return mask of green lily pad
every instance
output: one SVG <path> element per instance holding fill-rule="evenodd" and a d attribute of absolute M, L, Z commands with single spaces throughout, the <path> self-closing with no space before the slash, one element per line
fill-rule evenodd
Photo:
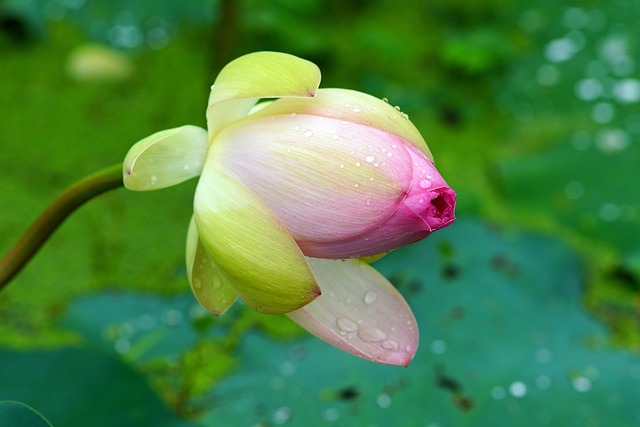
<path fill-rule="evenodd" d="M 218 425 L 276 425 L 299 426 L 349 425 L 376 426 L 444 426 L 637 425 L 640 421 L 640 357 L 610 348 L 604 328 L 584 311 L 580 304 L 582 268 L 577 258 L 566 246 L 556 241 L 531 234 L 499 230 L 473 221 L 460 221 L 423 242 L 390 254 L 375 265 L 398 284 L 414 309 L 421 331 L 421 346 L 409 368 L 380 366 L 352 357 L 313 339 L 284 343 L 267 340 L 260 334 L 249 334 L 239 348 L 240 368 L 216 386 L 209 397 L 214 404 L 201 420 L 206 423 L 214 422 Z"/>
<path fill-rule="evenodd" d="M 48 421 L 39 413 L 34 409 L 24 403 L 15 401 L 0 401 L 0 425 L 4 426 L 19 427 L 53 427 L 51 423 Z"/>
<path fill-rule="evenodd" d="M 205 313 L 191 294 L 187 294 L 170 298 L 164 298 L 154 295 L 138 293 L 125 293 L 119 292 L 91 295 L 78 299 L 71 304 L 60 321 L 60 326 L 73 330 L 81 335 L 85 343 L 91 347 L 115 352 L 121 354 L 127 359 L 138 362 L 146 362 L 171 354 L 175 354 L 193 345 L 198 338 L 198 334 L 191 324 Z"/>
<path fill-rule="evenodd" d="M 67 348 L 58 350 L 30 352 L 10 351 L 0 351 L 0 364 L 3 368 L 0 372 L 0 399 L 14 399 L 27 402 L 42 410 L 55 426 L 81 426 L 104 427 L 108 426 L 135 427 L 143 426 L 180 427 L 189 425 L 178 419 L 158 398 L 140 375 L 114 357 L 101 352 Z M 3 427 L 16 425 L 0 423 Z"/>

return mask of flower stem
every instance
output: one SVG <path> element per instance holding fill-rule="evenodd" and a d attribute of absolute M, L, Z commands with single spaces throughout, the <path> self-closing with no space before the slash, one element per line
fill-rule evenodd
<path fill-rule="evenodd" d="M 78 181 L 68 188 L 44 210 L 0 261 L 0 292 L 35 254 L 62 222 L 79 207 L 91 199 L 110 190 L 123 186 L 122 164 L 120 163 L 94 173 Z"/>

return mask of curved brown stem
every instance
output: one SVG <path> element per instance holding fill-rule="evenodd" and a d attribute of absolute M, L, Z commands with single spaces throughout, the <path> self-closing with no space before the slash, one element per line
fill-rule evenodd
<path fill-rule="evenodd" d="M 122 164 L 117 164 L 90 175 L 78 181 L 67 189 L 44 210 L 0 261 L 0 291 L 4 288 L 37 252 L 56 229 L 72 212 L 91 199 L 110 190 L 123 186 L 122 169 Z"/>

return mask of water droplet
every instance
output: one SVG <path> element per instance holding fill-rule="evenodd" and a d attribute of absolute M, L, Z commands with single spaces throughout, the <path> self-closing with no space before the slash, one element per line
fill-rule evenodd
<path fill-rule="evenodd" d="M 399 346 L 398 342 L 397 342 L 393 340 L 384 340 L 381 344 L 381 345 L 384 349 L 394 351 L 398 350 Z"/>
<path fill-rule="evenodd" d="M 433 354 L 443 354 L 447 349 L 447 343 L 442 340 L 435 340 L 431 343 L 430 348 Z"/>
<path fill-rule="evenodd" d="M 193 278 L 193 284 L 194 288 L 199 290 L 200 289 L 202 288 L 202 283 L 200 279 L 198 278 Z"/>
<path fill-rule="evenodd" d="M 336 135 L 334 135 L 331 137 L 335 140 L 339 139 L 339 137 L 336 133 Z"/>
<path fill-rule="evenodd" d="M 499 386 L 496 386 L 491 389 L 491 396 L 496 400 L 500 400 L 504 398 L 506 394 L 504 388 Z"/>
<path fill-rule="evenodd" d="M 565 187 L 565 194 L 569 199 L 574 200 L 580 199 L 584 195 L 585 191 L 584 187 L 582 183 L 578 181 L 570 181 Z"/>
<path fill-rule="evenodd" d="M 359 184 L 358 183 L 354 183 L 354 187 L 357 188 L 359 187 Z"/>
<path fill-rule="evenodd" d="M 421 180 L 419 183 L 420 188 L 421 188 L 425 189 L 430 187 L 431 186 L 431 182 L 430 181 L 425 179 L 426 180 Z"/>
<path fill-rule="evenodd" d="M 576 30 L 581 28 L 587 24 L 589 20 L 587 13 L 583 9 L 576 7 L 571 7 L 565 11 L 563 18 L 563 22 L 566 27 L 572 30 Z"/>
<path fill-rule="evenodd" d="M 599 131 L 596 137 L 596 143 L 598 148 L 605 153 L 611 153 L 620 151 L 626 148 L 629 144 L 629 137 L 627 133 L 620 129 L 606 129 Z"/>
<path fill-rule="evenodd" d="M 577 97 L 582 100 L 587 101 L 594 100 L 601 96 L 603 91 L 603 87 L 600 81 L 594 78 L 589 78 L 578 81 L 575 87 L 575 92 Z"/>
<path fill-rule="evenodd" d="M 362 109 L 360 105 L 356 104 L 355 104 L 352 109 L 352 110 L 354 113 L 358 113 L 362 111 Z"/>
<path fill-rule="evenodd" d="M 551 359 L 552 355 L 550 351 L 548 349 L 544 348 L 540 348 L 536 350 L 535 354 L 535 358 L 538 363 L 548 363 Z"/>
<path fill-rule="evenodd" d="M 336 408 L 327 408 L 329 409 L 325 409 L 322 413 L 322 417 L 324 421 L 330 422 L 334 422 L 338 420 L 340 416 L 340 411 Z"/>
<path fill-rule="evenodd" d="M 170 309 L 165 313 L 164 318 L 165 323 L 169 326 L 175 326 L 179 324 L 183 321 L 183 316 L 181 312 L 177 310 L 173 309 Z"/>
<path fill-rule="evenodd" d="M 404 113 L 402 113 L 401 116 L 402 119 L 405 120 L 409 120 L 409 118 L 408 114 Z"/>
<path fill-rule="evenodd" d="M 346 332 L 353 332 L 359 329 L 356 323 L 351 320 L 347 318 L 338 318 L 337 320 L 337 324 L 338 328 Z"/>
<path fill-rule="evenodd" d="M 538 69 L 536 75 L 538 83 L 543 86 L 551 86 L 557 84 L 559 80 L 559 73 L 557 67 L 547 64 L 542 64 Z"/>
<path fill-rule="evenodd" d="M 392 146 L 390 146 L 394 149 L 398 147 L 397 146 L 396 144 L 392 144 Z"/>
<path fill-rule="evenodd" d="M 603 204 L 599 210 L 599 215 L 602 220 L 608 222 L 612 222 L 618 220 L 620 216 L 621 212 L 620 207 L 612 203 Z"/>
<path fill-rule="evenodd" d="M 424 204 L 425 203 L 425 199 L 424 198 L 420 198 L 419 201 L 420 204 Z"/>
<path fill-rule="evenodd" d="M 387 157 L 392 157 L 393 155 L 393 153 L 392 152 L 388 152 L 387 155 Z"/>
<path fill-rule="evenodd" d="M 586 377 L 582 376 L 578 376 L 572 380 L 572 385 L 575 390 L 579 392 L 586 392 L 592 389 L 592 383 L 590 379 Z"/>
<path fill-rule="evenodd" d="M 296 117 L 297 115 L 297 113 L 293 112 L 295 113 L 291 113 L 290 116 L 292 118 Z"/>
<path fill-rule="evenodd" d="M 359 162 L 355 162 L 355 166 L 358 167 L 362 166 L 361 165 L 361 163 Z"/>
<path fill-rule="evenodd" d="M 514 381 L 509 387 L 509 391 L 511 395 L 515 397 L 520 398 L 525 396 L 527 392 L 527 388 L 525 384 L 523 382 L 519 381 Z"/>
<path fill-rule="evenodd" d="M 188 165 L 184 165 L 183 168 L 183 170 L 188 171 L 191 167 L 191 166 L 187 164 Z"/>
<path fill-rule="evenodd" d="M 340 163 L 339 166 L 341 169 L 345 168 L 345 165 L 342 163 Z"/>
<path fill-rule="evenodd" d="M 554 62 L 563 62 L 567 61 L 572 58 L 575 53 L 579 50 L 578 47 L 574 41 L 568 38 L 559 38 L 551 41 L 545 48 L 545 55 L 549 61 Z"/>
<path fill-rule="evenodd" d="M 297 368 L 295 364 L 293 362 L 289 361 L 284 361 L 280 366 L 280 373 L 285 376 L 290 376 L 295 372 Z"/>
<path fill-rule="evenodd" d="M 402 109 L 398 106 L 393 107 L 398 111 L 399 111 Z"/>
<path fill-rule="evenodd" d="M 394 120 L 396 119 L 396 115 L 395 114 L 391 114 L 390 116 L 389 114 L 389 118 L 393 120 Z"/>
<path fill-rule="evenodd" d="M 614 87 L 614 95 L 617 101 L 624 104 L 628 104 L 638 102 L 640 99 L 640 81 L 635 79 L 625 79 L 616 83 Z"/>
<path fill-rule="evenodd" d="M 389 407 L 391 403 L 391 399 L 389 395 L 385 393 L 383 393 L 378 396 L 376 400 L 377 403 L 380 408 L 387 408 Z"/>
<path fill-rule="evenodd" d="M 378 297 L 378 294 L 374 291 L 370 291 L 366 293 L 364 297 L 364 302 L 369 305 L 375 303 Z M 368 202 L 367 200 L 368 204 L 370 204 L 369 200 Z"/>
<path fill-rule="evenodd" d="M 128 339 L 124 338 L 118 338 L 114 343 L 114 348 L 118 353 L 122 354 L 128 352 L 130 349 L 131 345 Z"/>
<path fill-rule="evenodd" d="M 365 158 L 366 162 L 370 163 L 374 161 L 374 156 L 370 155 Z"/>
<path fill-rule="evenodd" d="M 388 98 L 384 97 L 382 99 L 383 102 L 387 103 L 389 102 Z"/>
<path fill-rule="evenodd" d="M 383 331 L 377 328 L 371 327 L 366 327 L 358 330 L 358 336 L 364 341 L 369 343 L 382 341 L 387 338 L 387 334 Z"/>
<path fill-rule="evenodd" d="M 284 424 L 290 420 L 292 416 L 292 412 L 290 408 L 286 407 L 279 407 L 274 413 L 272 417 L 272 421 L 276 424 Z"/>
<path fill-rule="evenodd" d="M 615 111 L 612 105 L 604 102 L 600 102 L 593 106 L 591 114 L 592 118 L 596 123 L 603 124 L 610 122 L 615 117 Z"/>
<path fill-rule="evenodd" d="M 151 185 L 155 186 L 157 184 L 158 178 L 156 175 L 153 175 L 150 177 L 151 181 Z"/>
<path fill-rule="evenodd" d="M 551 381 L 549 377 L 545 375 L 539 375 L 536 379 L 536 384 L 538 388 L 542 390 L 547 389 L 551 386 Z"/>
<path fill-rule="evenodd" d="M 313 132 L 309 130 L 307 130 L 304 134 L 305 137 L 311 137 L 313 134 Z"/>

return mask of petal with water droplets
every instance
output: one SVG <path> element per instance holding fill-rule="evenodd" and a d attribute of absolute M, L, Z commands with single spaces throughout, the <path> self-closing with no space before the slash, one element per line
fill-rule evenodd
<path fill-rule="evenodd" d="M 158 132 L 143 139 L 135 144 L 129 151 L 125 159 L 123 169 L 123 181 L 126 188 L 137 191 L 155 190 L 175 185 L 197 176 L 201 173 L 207 153 L 208 142 L 207 131 L 195 126 L 188 125 Z"/>
<path fill-rule="evenodd" d="M 372 127 L 396 136 L 412 145 L 433 161 L 433 157 L 424 139 L 408 117 L 387 103 L 373 96 L 361 92 L 344 89 L 335 89 L 319 89 L 313 99 L 280 99 L 275 101 L 267 107 L 257 112 L 254 116 L 263 116 L 279 114 L 307 114 L 329 118 Z"/>
<path fill-rule="evenodd" d="M 295 322 L 317 337 L 340 349 L 352 354 L 377 363 L 403 366 L 407 366 L 414 356 L 418 343 L 418 331 L 416 321 L 410 308 L 404 299 L 391 283 L 371 266 L 362 261 L 356 260 L 343 261 L 308 258 L 308 262 L 321 287 L 323 294 L 308 305 L 287 315 Z"/>
<path fill-rule="evenodd" d="M 211 137 L 226 125 L 245 116 L 260 98 L 305 97 L 313 97 L 319 85 L 321 76 L 319 68 L 313 63 L 289 54 L 274 52 L 255 52 L 238 58 L 226 65 L 221 71 L 216 79 L 211 91 L 207 113 L 208 128 Z"/>
<path fill-rule="evenodd" d="M 263 204 L 245 187 L 208 162 L 198 183 L 194 204 L 195 218 L 200 240 L 211 257 L 225 272 L 241 299 L 255 310 L 263 313 L 280 314 L 295 310 L 307 304 L 320 294 L 320 290 L 307 262 L 291 235 L 270 210 Z"/>
<path fill-rule="evenodd" d="M 210 161 L 241 182 L 275 213 L 302 247 L 307 242 L 333 242 L 359 236 L 377 227 L 397 210 L 411 185 L 412 169 L 411 158 L 398 138 L 378 129 L 305 114 L 250 117 L 227 127 L 219 134 L 211 148 Z M 363 247 L 368 243 L 361 240 L 360 250 L 347 255 L 333 256 L 328 252 L 304 253 L 312 257 L 335 258 L 369 254 Z"/>
<path fill-rule="evenodd" d="M 218 316 L 223 314 L 234 303 L 237 298 L 237 293 L 230 284 L 230 280 L 223 270 L 217 265 L 215 261 L 208 253 L 200 240 L 194 218 L 192 218 L 188 229 L 186 249 L 186 261 L 187 275 L 193 292 L 199 303 L 209 311 Z"/>

